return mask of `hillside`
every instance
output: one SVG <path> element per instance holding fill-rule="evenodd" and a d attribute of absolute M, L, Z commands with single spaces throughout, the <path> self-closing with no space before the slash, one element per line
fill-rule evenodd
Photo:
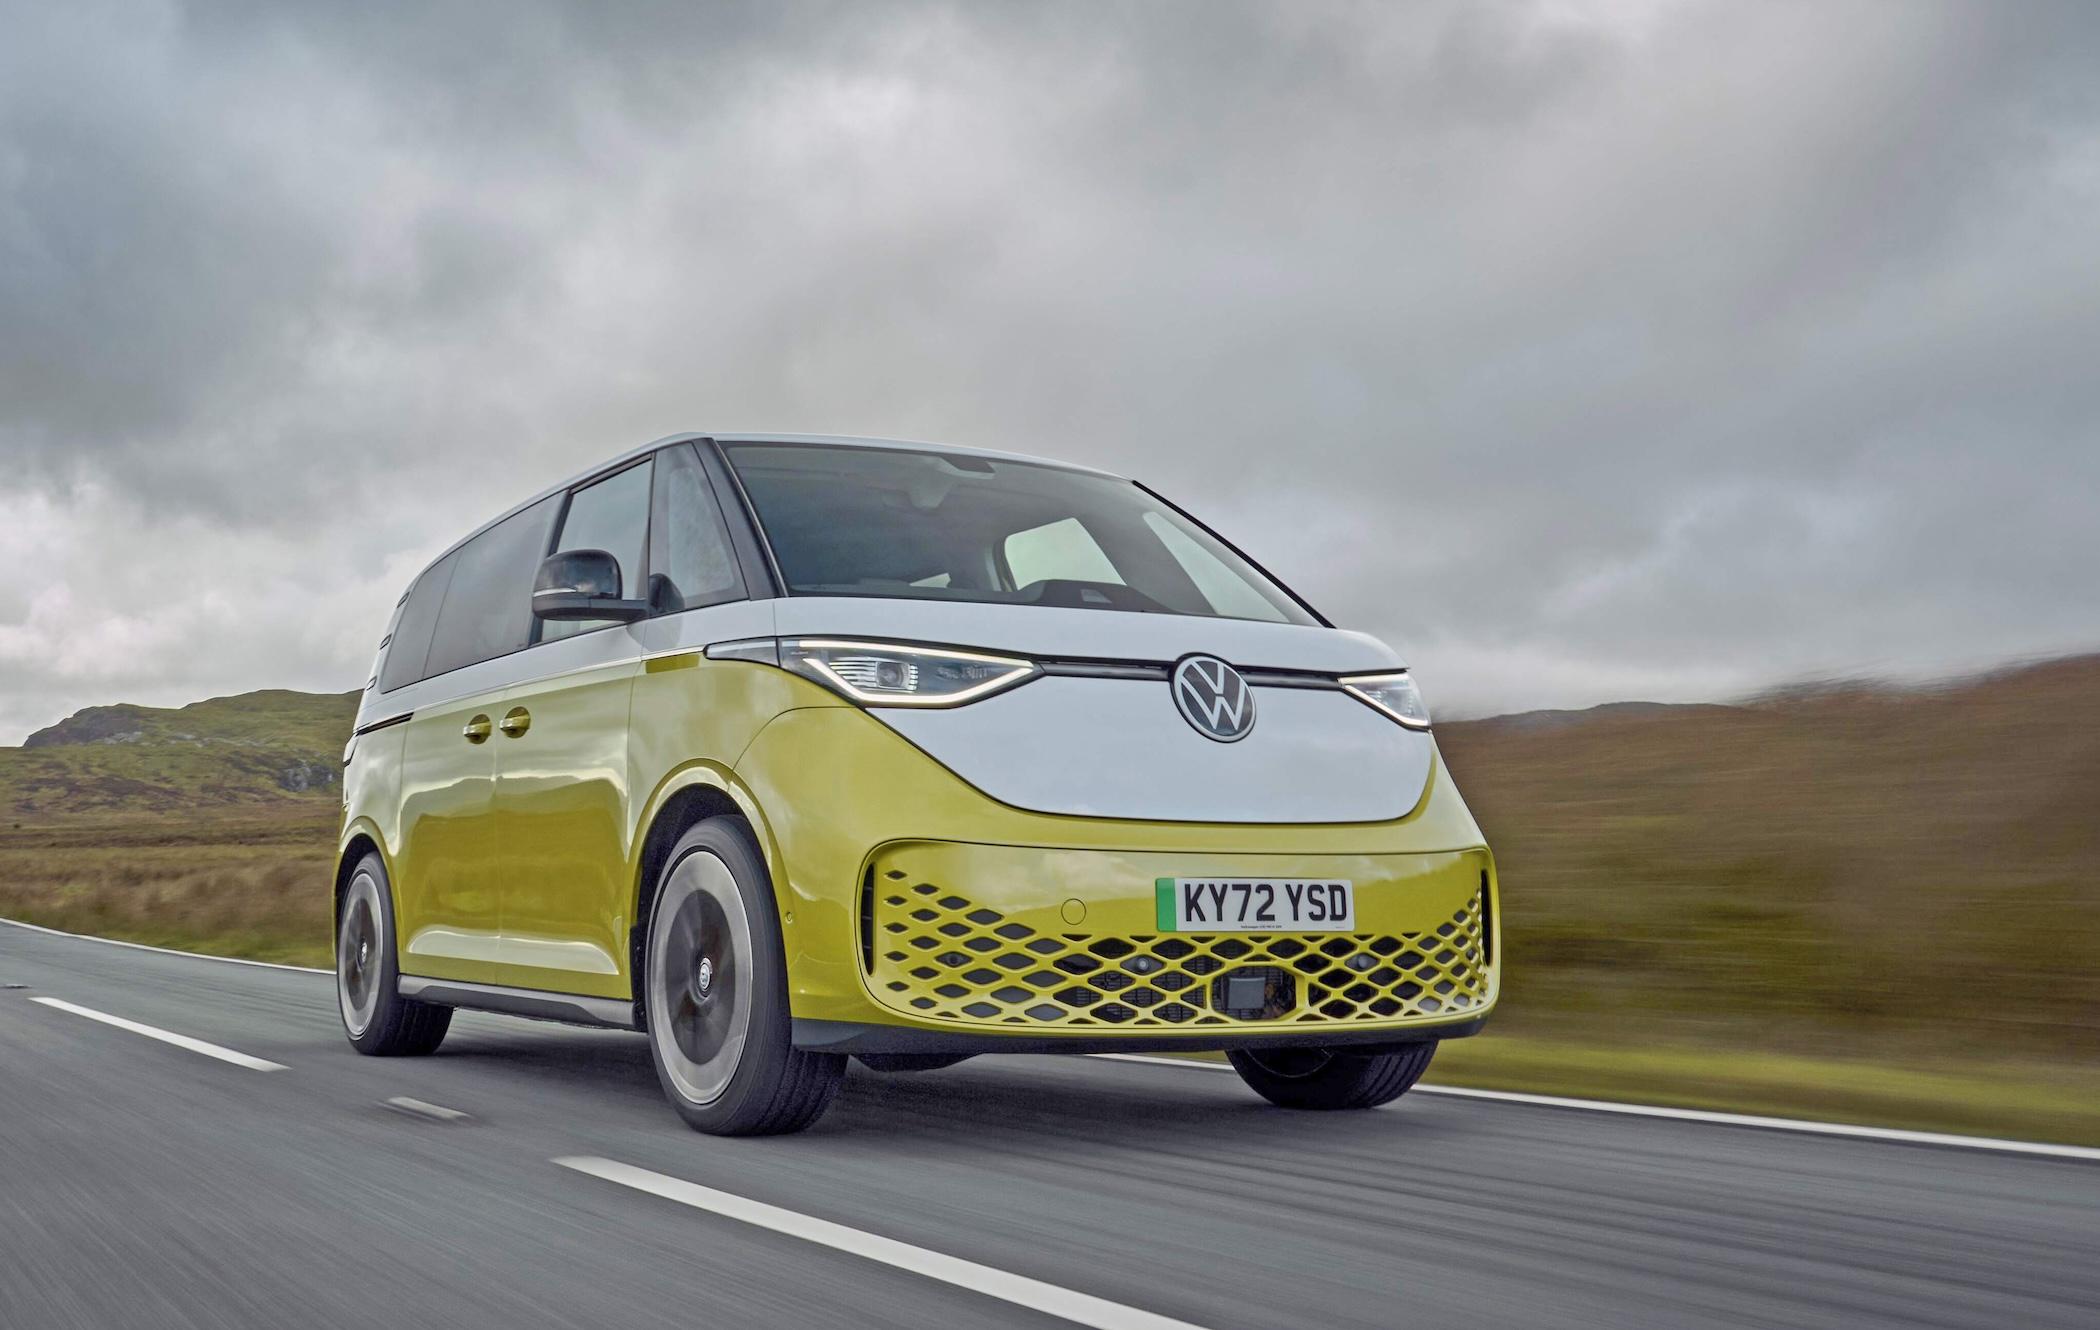
<path fill-rule="evenodd" d="M 320 695 L 268 689 L 169 709 L 124 705 L 91 707 L 28 737 L 20 748 L 0 748 L 0 824 L 29 829 L 63 819 L 180 813 L 205 817 L 241 812 L 269 814 L 316 802 L 332 804 L 340 783 L 341 755 L 357 706 L 357 693 Z"/>
<path fill-rule="evenodd" d="M 2100 740 L 2100 657 L 2086 655 L 1920 690 L 1861 685 L 1792 690 L 1737 706 L 1606 708 L 1439 726 L 1444 754 L 1497 853 L 1505 883 L 1511 1024 L 1627 1040 L 1690 1036 L 1774 1048 L 2100 1052 Z"/>
<path fill-rule="evenodd" d="M 1509 981 L 1502 1025 L 1544 1038 L 1641 1044 L 1679 1040 L 1778 1052 L 2100 1054 L 2100 770 L 2100 658 L 2088 655 L 1919 690 L 1862 684 L 1789 690 L 1735 705 L 1624 704 L 1439 725 L 1439 743 L 1497 853 L 1504 879 Z M 326 945 L 323 878 L 336 818 L 340 752 L 356 697 L 272 691 L 167 708 L 92 707 L 0 753 L 0 913 L 169 937 L 275 935 L 280 952 Z"/>

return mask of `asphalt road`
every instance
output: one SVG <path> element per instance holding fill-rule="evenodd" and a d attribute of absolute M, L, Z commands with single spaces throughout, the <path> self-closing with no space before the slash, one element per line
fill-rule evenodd
<path fill-rule="evenodd" d="M 1158 1316 L 1200 1327 L 2100 1326 L 2100 1164 L 1417 1095 L 1371 1114 L 1301 1115 L 1265 1108 L 1230 1075 L 1089 1058 L 987 1057 L 939 1072 L 881 1076 L 856 1068 L 832 1114 L 806 1135 L 762 1141 L 716 1141 L 687 1132 L 661 1100 L 642 1038 L 465 1014 L 433 1059 L 366 1060 L 342 1040 L 329 977 L 174 956 L 0 927 L 0 1188 L 0 1327 L 551 1326 L 684 1327 L 1071 1326 L 1027 1279 L 1085 1298 L 1064 1307 L 1132 1327 Z M 57 999 L 281 1065 L 259 1071 L 36 1000 Z M 654 1193 L 556 1162 L 585 1157 L 602 1173 L 653 1181 Z M 400 1096 L 469 1116 L 446 1121 L 387 1104 Z M 752 1202 L 770 1227 L 719 1212 Z"/>

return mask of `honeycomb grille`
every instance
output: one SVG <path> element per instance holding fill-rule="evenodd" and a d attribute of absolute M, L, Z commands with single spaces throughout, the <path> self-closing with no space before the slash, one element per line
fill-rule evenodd
<path fill-rule="evenodd" d="M 1119 936 L 1069 932 L 1045 933 L 974 902 L 955 890 L 891 871 L 874 881 L 871 988 L 885 1004 L 924 1018 L 1026 1027 L 1163 1029 L 1387 1022 L 1448 1015 L 1484 1006 L 1490 996 L 1480 895 L 1435 928 L 1421 933 L 1288 934 L 1172 933 Z M 1228 990 L 1222 979 L 1232 976 L 1261 976 L 1269 1002 L 1259 1010 L 1223 1008 Z"/>

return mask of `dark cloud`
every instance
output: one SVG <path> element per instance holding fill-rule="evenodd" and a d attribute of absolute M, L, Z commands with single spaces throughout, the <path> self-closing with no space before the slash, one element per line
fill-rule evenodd
<path fill-rule="evenodd" d="M 1400 640 L 1448 710 L 1735 692 L 1810 672 L 1943 670 L 2100 640 L 2089 571 L 2100 564 L 2100 380 L 2090 370 L 2100 323 L 2100 17 L 2084 5 L 1372 4 L 425 6 L 0 4 L 0 489 L 0 564 L 47 569 L 48 583 L 0 589 L 0 739 L 91 701 L 171 700 L 265 684 L 351 686 L 405 577 L 459 529 L 594 458 L 675 428 L 744 426 L 911 435 L 1060 455 L 1143 476 L 1214 518 L 1337 617 Z"/>

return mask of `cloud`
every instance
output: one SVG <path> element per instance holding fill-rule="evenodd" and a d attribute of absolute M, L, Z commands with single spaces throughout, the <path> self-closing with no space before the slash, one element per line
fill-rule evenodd
<path fill-rule="evenodd" d="M 896 6 L 19 5 L 0 61 L 0 548 L 33 584 L 0 589 L 0 741 L 94 701 L 174 701 L 261 685 L 354 687 L 406 577 L 464 528 L 590 461 L 672 429 L 756 427 L 920 436 L 1063 456 L 1139 475 L 1211 518 L 1336 618 L 1403 642 L 1439 705 L 1463 711 L 1746 690 L 1809 672 L 1925 672 L 2096 643 L 2089 569 L 2100 564 L 2100 383 L 2090 371 L 2100 298 L 2090 239 L 2100 199 L 2100 20 L 2083 5 L 1747 5 L 1631 4 Z"/>

